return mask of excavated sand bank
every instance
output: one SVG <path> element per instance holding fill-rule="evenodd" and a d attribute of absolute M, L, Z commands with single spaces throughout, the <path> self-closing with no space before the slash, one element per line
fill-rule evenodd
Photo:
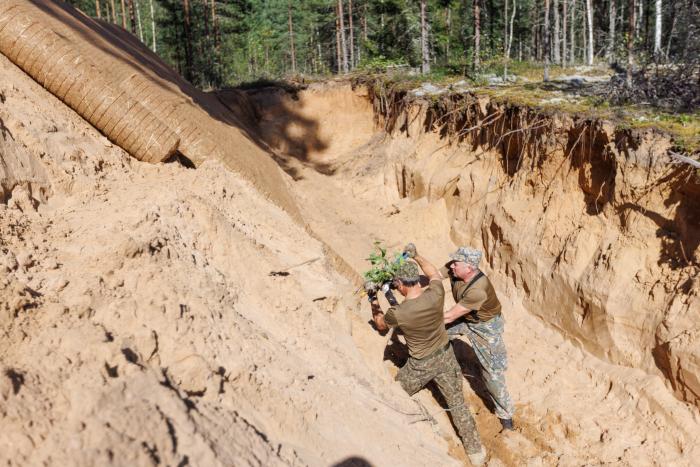
<path fill-rule="evenodd" d="M 278 89 L 250 93 L 260 104 L 262 134 L 280 150 L 281 165 L 296 178 L 303 214 L 318 234 L 361 272 L 369 243 L 378 237 L 396 248 L 412 237 L 438 262 L 456 244 L 471 244 L 485 249 L 488 270 L 506 299 L 511 375 L 522 416 L 524 439 L 494 439 L 492 446 L 506 463 L 519 464 L 536 452 L 550 463 L 568 464 L 606 462 L 638 465 L 692 462 L 698 419 L 697 403 L 697 313 L 698 209 L 693 200 L 698 180 L 686 168 L 671 164 L 665 153 L 670 144 L 662 135 L 617 133 L 611 125 L 537 113 L 480 100 L 471 109 L 477 122 L 463 119 L 465 129 L 485 120 L 496 124 L 451 143 L 448 132 L 426 131 L 426 124 L 441 118 L 429 102 L 408 105 L 396 112 L 389 131 L 374 130 L 363 139 L 346 130 L 348 120 L 354 120 L 352 127 L 366 128 L 373 119 L 383 128 L 387 116 L 371 106 L 365 87 L 352 91 L 348 85 L 319 85 L 285 99 Z M 318 133 L 348 141 L 341 151 L 309 150 L 292 158 L 282 156 L 289 147 L 299 147 L 293 130 L 299 121 L 319 122 Z M 511 140 L 517 121 L 525 128 L 540 126 L 537 133 Z M 495 431 L 493 416 L 481 413 L 479 426 Z M 343 105 L 342 125 L 334 121 L 338 101 Z M 494 114 L 503 114 L 508 121 L 506 126 Z M 267 107 L 273 95 L 276 106 Z"/>
<path fill-rule="evenodd" d="M 451 239 L 457 244 L 471 243 L 484 249 L 490 268 L 508 278 L 529 311 L 602 360 L 666 376 L 679 398 L 700 405 L 698 320 L 700 283 L 696 279 L 700 265 L 700 210 L 696 201 L 700 191 L 700 176 L 689 166 L 675 164 L 668 154 L 672 142 L 662 134 L 617 129 L 609 123 L 548 114 L 468 96 L 451 96 L 408 104 L 404 94 L 398 97 L 370 95 L 376 122 L 388 131 L 378 142 L 375 131 L 367 132 L 370 109 L 358 99 L 368 94 L 364 87 L 352 92 L 345 87 L 304 91 L 292 101 L 280 98 L 281 90 L 272 90 L 259 103 L 264 120 L 262 135 L 281 152 L 298 158 L 322 172 L 362 175 L 357 167 L 364 161 L 352 147 L 372 156 L 372 169 L 382 171 L 385 194 L 395 199 L 442 201 L 446 204 Z M 334 147 L 326 152 L 321 144 L 301 149 L 294 144 L 309 139 L 297 137 L 298 121 L 321 122 L 317 134 L 328 134 L 319 141 L 333 141 Z M 346 131 L 350 117 L 360 121 L 357 131 Z M 339 105 L 346 110 L 339 119 L 332 110 Z"/>

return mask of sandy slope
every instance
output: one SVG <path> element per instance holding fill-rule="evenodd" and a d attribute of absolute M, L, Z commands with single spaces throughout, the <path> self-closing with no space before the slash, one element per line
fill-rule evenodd
<path fill-rule="evenodd" d="M 405 424 L 419 409 L 381 374 L 367 367 L 350 336 L 351 317 L 357 305 L 350 283 L 331 268 L 323 245 L 246 182 L 212 161 L 195 170 L 172 164 L 154 166 L 132 160 L 0 56 L 3 180 L 4 202 L 0 207 L 0 461 L 4 465 L 154 465 L 328 465 L 356 456 L 378 465 L 451 464 L 444 440 L 425 424 Z M 290 274 L 270 276 L 275 271 Z"/>

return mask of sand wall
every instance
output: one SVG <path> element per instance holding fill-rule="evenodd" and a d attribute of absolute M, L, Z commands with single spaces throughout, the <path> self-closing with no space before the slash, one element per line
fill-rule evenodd
<path fill-rule="evenodd" d="M 445 198 L 451 212 L 453 241 L 483 248 L 487 262 L 521 297 L 528 310 L 598 357 L 610 362 L 665 375 L 678 398 L 700 404 L 700 341 L 698 268 L 700 261 L 700 207 L 697 203 L 700 179 L 692 168 L 675 164 L 667 154 L 672 142 L 663 134 L 615 129 L 613 124 L 562 115 L 551 115 L 481 99 L 468 106 L 456 127 L 446 130 L 448 120 L 434 104 L 421 102 L 403 107 L 387 150 L 393 162 L 385 177 L 401 197 Z M 460 129 L 477 127 L 465 133 Z"/>

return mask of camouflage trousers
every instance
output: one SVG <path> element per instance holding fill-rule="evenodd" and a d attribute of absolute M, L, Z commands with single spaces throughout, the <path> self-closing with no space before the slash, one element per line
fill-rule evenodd
<path fill-rule="evenodd" d="M 396 378 L 409 395 L 413 395 L 431 381 L 435 381 L 438 388 L 447 403 L 452 420 L 462 441 L 467 454 L 479 453 L 482 448 L 481 441 L 471 412 L 466 403 L 462 389 L 462 376 L 460 368 L 450 343 L 447 349 L 435 355 L 420 359 L 409 358 L 407 363 L 400 369 Z"/>
<path fill-rule="evenodd" d="M 450 339 L 460 335 L 466 335 L 480 363 L 482 378 L 495 407 L 495 414 L 502 419 L 512 419 L 515 410 L 506 386 L 505 373 L 507 366 L 507 355 L 503 337 L 504 321 L 501 314 L 485 322 L 474 323 L 461 320 L 449 326 L 447 330 Z"/>

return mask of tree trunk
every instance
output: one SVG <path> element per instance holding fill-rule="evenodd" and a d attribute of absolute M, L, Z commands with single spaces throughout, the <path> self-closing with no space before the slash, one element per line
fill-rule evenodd
<path fill-rule="evenodd" d="M 446 63 L 449 63 L 452 28 L 451 17 L 451 7 L 448 5 L 445 12 L 445 25 L 447 36 L 445 47 L 445 57 Z"/>
<path fill-rule="evenodd" d="M 117 21 L 116 10 L 115 0 L 111 0 L 111 9 L 112 23 L 115 24 L 116 24 Z"/>
<path fill-rule="evenodd" d="M 342 54 L 341 50 L 340 27 L 340 22 L 337 4 L 336 6 L 336 51 L 337 73 L 340 74 L 342 70 Z"/>
<path fill-rule="evenodd" d="M 655 0 L 655 31 L 654 50 L 654 54 L 657 59 L 660 57 L 662 51 L 661 47 L 662 25 L 662 0 Z"/>
<path fill-rule="evenodd" d="M 130 21 L 131 32 L 136 36 L 137 30 L 137 24 L 135 11 L 134 4 L 134 0 L 127 0 L 128 4 L 128 8 Z"/>
<path fill-rule="evenodd" d="M 672 12 L 671 17 L 672 19 L 667 41 L 665 55 L 666 60 L 670 59 L 669 58 L 670 50 L 675 29 L 676 23 L 677 18 L 673 11 L 675 8 L 673 2 L 671 4 Z"/>
<path fill-rule="evenodd" d="M 504 57 L 505 57 L 507 52 L 508 32 L 508 12 L 509 0 L 504 0 L 504 26 L 503 35 L 504 39 L 503 46 Z"/>
<path fill-rule="evenodd" d="M 530 20 L 531 24 L 530 39 L 530 59 L 535 60 L 539 59 L 539 51 L 540 45 L 538 39 L 538 35 L 539 29 L 537 25 L 539 20 L 538 4 L 536 1 L 534 8 L 530 10 Z"/>
<path fill-rule="evenodd" d="M 183 0 L 184 23 L 185 43 L 185 71 L 184 75 L 187 80 L 191 82 L 193 78 L 193 63 L 192 48 L 191 29 L 190 6 L 189 0 Z"/>
<path fill-rule="evenodd" d="M 571 0 L 570 35 L 570 64 L 574 64 L 576 61 L 575 51 L 576 37 L 576 6 L 576 0 Z"/>
<path fill-rule="evenodd" d="M 562 67 L 566 67 L 567 63 L 567 13 L 568 0 L 563 0 L 562 5 Z"/>
<path fill-rule="evenodd" d="M 368 40 L 368 28 L 367 24 L 368 8 L 368 1 L 370 0 L 366 0 L 364 4 L 364 12 L 362 20 L 363 26 L 362 24 L 363 30 L 363 40 L 366 41 Z"/>
<path fill-rule="evenodd" d="M 96 15 L 98 19 L 101 19 L 101 9 L 99 0 L 95 0 L 95 3 Z"/>
<path fill-rule="evenodd" d="M 495 49 L 495 43 L 494 20 L 494 15 L 495 9 L 493 4 L 493 0 L 489 0 L 487 12 L 488 23 L 489 29 L 489 34 L 487 37 L 489 40 L 489 48 L 491 55 L 494 55 Z"/>
<path fill-rule="evenodd" d="M 202 0 L 204 33 L 204 49 L 203 53 L 206 57 L 206 61 L 208 70 L 216 84 L 218 84 L 218 77 L 216 69 L 215 54 L 215 42 L 212 36 L 212 29 L 209 12 L 209 0 Z"/>
<path fill-rule="evenodd" d="M 633 40 L 636 21 L 635 16 L 635 0 L 628 0 L 628 22 L 627 45 L 627 60 L 626 81 L 626 85 L 628 88 L 632 88 L 632 71 L 634 59 L 633 54 Z"/>
<path fill-rule="evenodd" d="M 582 19 L 582 43 L 583 45 L 581 53 L 581 60 L 583 63 L 587 63 L 588 40 L 587 27 L 587 17 L 585 9 L 585 0 L 584 1 L 584 9 Z"/>
<path fill-rule="evenodd" d="M 587 25 L 588 27 L 588 51 L 587 62 L 589 66 L 593 65 L 594 54 L 593 31 L 593 17 L 592 0 L 586 0 Z"/>
<path fill-rule="evenodd" d="M 215 52 L 214 56 L 215 58 L 215 75 L 219 83 L 223 82 L 222 81 L 221 60 L 221 41 L 220 34 L 219 21 L 216 8 L 216 0 L 211 0 L 210 4 L 211 16 L 212 20 L 211 22 L 213 31 L 213 35 Z"/>
<path fill-rule="evenodd" d="M 126 11 L 125 0 L 121 0 L 121 12 L 122 26 L 125 31 L 127 27 L 126 22 Z"/>
<path fill-rule="evenodd" d="M 140 40 L 143 44 L 144 40 L 143 31 L 140 12 L 140 7 L 139 0 L 133 0 L 135 3 L 136 17 L 139 35 Z"/>
<path fill-rule="evenodd" d="M 348 53 L 345 32 L 344 12 L 343 5 L 343 0 L 338 0 L 338 12 L 340 35 L 340 42 L 342 57 L 342 68 L 344 73 L 348 73 Z"/>
<path fill-rule="evenodd" d="M 550 0 L 545 0 L 544 6 L 545 10 L 544 25 L 544 46 L 544 72 L 543 81 L 548 83 L 549 79 L 549 73 L 550 51 L 550 39 L 549 22 L 550 4 Z"/>
<path fill-rule="evenodd" d="M 153 0 L 149 0 L 150 6 L 151 21 L 152 31 L 152 49 L 154 53 L 157 52 L 157 39 L 155 15 Z"/>
<path fill-rule="evenodd" d="M 473 67 L 475 71 L 478 71 L 480 64 L 480 11 L 479 0 L 473 0 L 473 10 L 474 32 L 474 40 L 473 63 Z"/>
<path fill-rule="evenodd" d="M 557 64 L 561 64 L 560 39 L 560 27 L 559 8 L 559 4 L 558 0 L 553 0 L 554 31 L 553 38 L 553 46 L 554 44 L 553 54 L 554 62 Z"/>
<path fill-rule="evenodd" d="M 353 7 L 352 0 L 348 0 L 348 15 L 349 37 L 350 64 L 350 68 L 353 69 L 355 66 L 355 47 L 354 36 L 353 13 Z"/>
<path fill-rule="evenodd" d="M 290 50 L 292 73 L 296 75 L 296 54 L 294 40 L 293 22 L 292 15 L 292 7 L 291 0 L 288 0 L 288 23 L 290 46 Z"/>
<path fill-rule="evenodd" d="M 319 72 L 318 64 L 323 64 L 322 57 L 322 48 L 318 29 L 315 30 L 316 44 L 316 48 L 317 56 L 316 65 L 314 69 L 315 74 L 316 73 L 320 73 Z"/>
<path fill-rule="evenodd" d="M 211 0 L 211 9 L 212 25 L 214 37 L 214 42 L 217 55 L 220 51 L 220 38 L 219 23 L 217 14 L 216 9 L 216 0 Z"/>
<path fill-rule="evenodd" d="M 513 0 L 513 8 L 511 18 L 509 24 L 509 31 L 507 31 L 506 40 L 505 62 L 504 69 L 504 80 L 507 79 L 507 74 L 508 66 L 510 59 L 511 50 L 513 39 L 513 25 L 516 12 L 517 8 L 517 4 L 516 0 Z M 509 0 L 505 0 L 505 4 L 506 6 L 505 10 L 506 14 L 505 18 L 507 22 L 507 6 Z"/>
<path fill-rule="evenodd" d="M 615 39 L 616 17 L 616 7 L 615 0 L 610 0 L 609 11 L 609 21 L 608 44 L 607 54 L 608 62 L 611 63 L 614 61 L 615 47 Z"/>
<path fill-rule="evenodd" d="M 508 60 L 510 60 L 511 50 L 512 49 L 513 37 L 514 37 L 513 32 L 514 20 L 516 15 L 517 9 L 517 0 L 513 0 L 513 7 L 511 15 L 510 23 L 509 28 L 509 33 L 508 35 L 509 39 L 507 53 L 506 55 Z"/>
<path fill-rule="evenodd" d="M 210 20 L 208 10 L 209 9 L 208 0 L 202 0 L 203 13 L 204 31 L 204 36 L 206 39 L 207 47 L 212 44 L 210 26 Z M 207 55 L 210 55 L 208 49 L 207 51 Z"/>
<path fill-rule="evenodd" d="M 428 28 L 426 16 L 426 0 L 420 0 L 420 14 L 421 36 L 421 51 L 422 63 L 421 70 L 423 74 L 430 73 L 430 57 L 428 37 Z"/>
<path fill-rule="evenodd" d="M 644 0 L 638 0 L 636 3 L 638 10 L 636 13 L 635 29 L 635 33 L 636 37 L 639 37 L 644 16 Z"/>

